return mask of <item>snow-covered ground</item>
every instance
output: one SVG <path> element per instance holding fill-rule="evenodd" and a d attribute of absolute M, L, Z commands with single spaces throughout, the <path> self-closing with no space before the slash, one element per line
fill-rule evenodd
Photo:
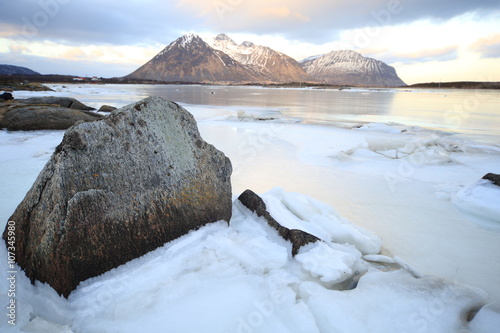
<path fill-rule="evenodd" d="M 291 257 L 290 246 L 259 218 L 235 201 L 230 225 L 222 221 L 204 227 L 103 275 L 83 282 L 68 300 L 59 297 L 46 285 L 31 285 L 21 271 L 16 272 L 16 327 L 8 324 L 6 315 L 0 326 L 14 332 L 266 332 L 497 332 L 500 322 L 500 188 L 480 178 L 488 172 L 500 173 L 500 145 L 481 144 L 445 132 L 395 124 L 366 123 L 346 128 L 306 124 L 299 118 L 285 117 L 276 109 L 269 108 L 184 105 L 197 118 L 202 136 L 231 158 L 234 168 L 232 183 L 235 198 L 247 188 L 261 193 L 272 215 L 284 225 L 309 231 L 325 241 L 304 247 L 297 256 Z M 4 193 L 0 202 L 0 220 L 3 226 L 63 137 L 61 131 L 14 132 L 0 131 L 0 183 Z M 52 94 L 90 97 L 81 100 L 98 108 L 99 104 L 126 105 L 120 97 L 126 93 L 103 87 L 57 87 L 60 91 Z M 0 302 L 6 313 L 10 298 L 6 250 L 1 246 Z M 16 97 L 40 94 L 21 92 Z"/>

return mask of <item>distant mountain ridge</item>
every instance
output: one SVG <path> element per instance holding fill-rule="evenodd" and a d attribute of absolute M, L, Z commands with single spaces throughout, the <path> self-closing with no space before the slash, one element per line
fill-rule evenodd
<path fill-rule="evenodd" d="M 10 65 L 4 64 L 0 64 L 0 74 L 5 75 L 39 75 L 41 74 L 37 72 L 25 67 Z"/>
<path fill-rule="evenodd" d="M 398 77 L 394 68 L 378 60 L 367 58 L 353 51 L 334 51 L 324 55 L 309 57 L 300 62 L 282 53 L 265 46 L 257 45 L 248 41 L 238 44 L 225 34 L 220 34 L 207 42 L 197 35 L 193 34 L 188 34 L 179 38 L 170 44 L 149 61 L 124 78 L 139 80 L 153 80 L 171 82 L 191 82 L 228 84 L 257 83 L 321 82 L 342 85 L 381 86 L 405 86 L 404 82 Z"/>
<path fill-rule="evenodd" d="M 309 57 L 301 61 L 302 66 L 309 75 L 320 81 L 332 84 L 349 85 L 380 86 L 404 86 L 406 85 L 398 76 L 395 69 L 381 61 L 363 56 L 355 51 L 346 50 L 340 51 L 333 51 L 325 55 Z"/>

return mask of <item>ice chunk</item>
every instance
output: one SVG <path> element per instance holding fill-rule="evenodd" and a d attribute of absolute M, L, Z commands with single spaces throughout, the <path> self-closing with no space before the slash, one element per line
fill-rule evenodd
<path fill-rule="evenodd" d="M 395 260 L 393 258 L 383 255 L 364 255 L 363 258 L 364 260 L 372 262 L 387 263 L 391 263 L 389 264 L 395 263 Z"/>
<path fill-rule="evenodd" d="M 396 128 L 387 124 L 379 123 L 368 123 L 356 128 L 356 130 L 363 131 L 372 131 L 388 133 L 401 133 L 401 129 Z"/>
<path fill-rule="evenodd" d="M 399 332 L 415 333 L 420 332 L 459 332 L 468 315 L 475 309 L 483 305 L 487 298 L 486 294 L 480 290 L 453 283 L 434 277 L 426 277 L 417 279 L 403 270 L 397 271 L 367 273 L 361 277 L 355 289 L 344 291 L 328 290 L 319 285 L 308 282 L 303 283 L 300 288 L 300 294 L 317 320 L 317 324 L 321 332 L 370 332 L 374 333 Z"/>
<path fill-rule="evenodd" d="M 301 263 L 302 268 L 310 273 L 314 277 L 319 277 L 321 281 L 334 284 L 342 282 L 353 276 L 358 268 L 361 256 L 360 252 L 351 246 L 335 244 L 335 243 L 329 245 L 324 242 L 317 242 L 304 246 L 294 258 Z"/>
<path fill-rule="evenodd" d="M 282 225 L 290 229 L 299 229 L 310 233 L 317 237 L 326 241 L 332 241 L 339 244 L 343 244 L 347 243 L 355 246 L 362 254 L 376 254 L 380 252 L 382 242 L 380 238 L 365 229 L 351 223 L 344 218 L 332 207 L 327 204 L 318 201 L 306 195 L 290 192 L 286 192 L 280 188 L 276 188 L 262 195 L 270 214 Z"/>

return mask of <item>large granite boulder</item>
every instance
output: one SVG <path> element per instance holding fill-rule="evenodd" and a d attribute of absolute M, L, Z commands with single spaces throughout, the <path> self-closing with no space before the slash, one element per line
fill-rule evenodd
<path fill-rule="evenodd" d="M 9 220 L 16 222 L 16 261 L 32 281 L 46 282 L 66 298 L 81 281 L 101 274 L 206 224 L 221 220 L 230 221 L 232 209 L 230 175 L 233 169 L 228 158 L 201 138 L 193 116 L 179 105 L 157 97 L 151 97 L 117 110 L 102 120 L 78 124 L 68 130 L 60 144 L 26 196 Z M 7 228 L 2 237 L 7 238 Z"/>

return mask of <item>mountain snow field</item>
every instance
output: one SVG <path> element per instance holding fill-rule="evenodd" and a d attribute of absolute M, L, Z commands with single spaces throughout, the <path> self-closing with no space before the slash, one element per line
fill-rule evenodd
<path fill-rule="evenodd" d="M 350 126 L 311 122 L 306 118 L 284 114 L 280 108 L 181 103 L 196 117 L 203 138 L 224 152 L 233 162 L 233 216 L 231 221 L 221 221 L 205 226 L 104 274 L 81 283 L 68 299 L 61 298 L 47 285 L 37 283 L 32 286 L 19 268 L 15 274 L 16 326 L 9 325 L 7 315 L 0 323 L 1 330 L 11 332 L 380 332 L 497 332 L 500 325 L 500 225 L 500 187 L 480 178 L 488 172 L 500 173 L 500 143 L 478 142 L 454 133 L 406 124 L 363 122 Z M 0 216 L 3 227 L 61 140 L 64 131 L 0 132 L 0 181 L 3 191 Z M 291 244 L 282 239 L 266 222 L 240 204 L 237 198 L 247 188 L 260 194 L 272 216 L 283 226 L 307 231 L 322 240 L 303 247 L 294 258 L 291 254 Z M 65 88 L 54 84 L 54 95 L 71 95 L 96 107 L 115 99 L 118 103 L 150 93 L 135 87 L 85 86 Z M 6 311 L 10 300 L 7 264 L 3 258 L 0 279 L 0 302 Z M 15 92 L 16 99 L 40 93 Z M 0 255 L 7 259 L 6 248 L 1 246 Z M 128 89 L 136 89 L 131 97 Z"/>

